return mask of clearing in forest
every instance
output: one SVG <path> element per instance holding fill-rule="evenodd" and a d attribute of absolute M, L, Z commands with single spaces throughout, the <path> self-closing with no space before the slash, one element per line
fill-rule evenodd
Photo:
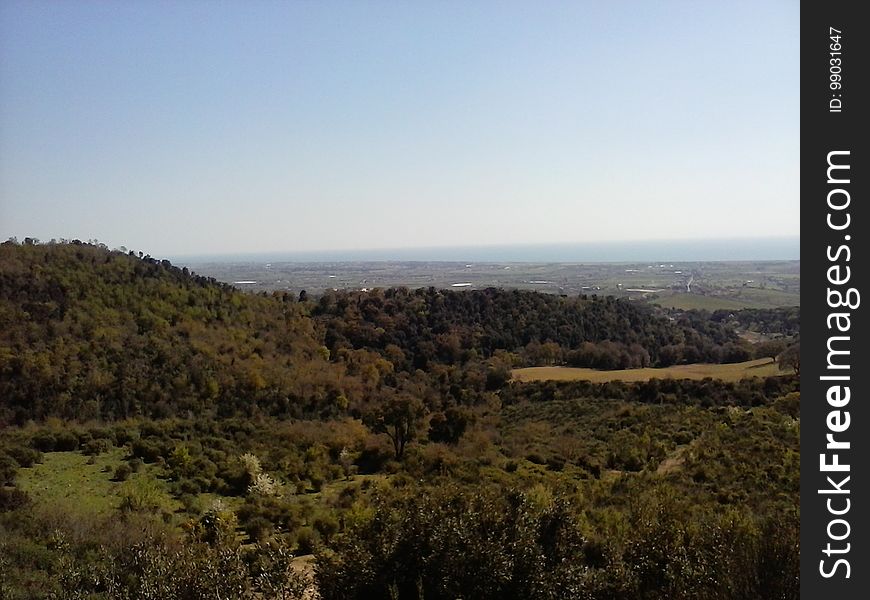
<path fill-rule="evenodd" d="M 587 368 L 561 367 L 531 367 L 512 370 L 512 379 L 519 382 L 549 380 L 565 381 L 586 380 L 597 382 L 622 381 L 630 382 L 645 381 L 655 378 L 662 379 L 703 379 L 708 377 L 728 381 L 736 381 L 751 377 L 764 377 L 787 374 L 779 370 L 779 365 L 769 358 L 764 358 L 744 362 L 728 364 L 699 364 L 679 365 L 662 368 L 651 368 L 616 370 L 599 370 Z"/>

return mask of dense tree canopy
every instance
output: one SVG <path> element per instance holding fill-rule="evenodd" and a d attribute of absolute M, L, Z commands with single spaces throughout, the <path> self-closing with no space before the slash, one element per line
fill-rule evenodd
<path fill-rule="evenodd" d="M 67 417 L 120 418 L 137 415 L 164 416 L 192 412 L 295 414 L 337 411 L 336 401 L 341 395 L 341 368 L 325 359 L 312 321 L 305 314 L 305 307 L 283 293 L 268 297 L 244 294 L 164 262 L 87 245 L 5 245 L 0 246 L 0 419 L 30 419 L 54 415 Z"/>
<path fill-rule="evenodd" d="M 463 363 L 477 357 L 488 358 L 500 351 L 519 353 L 526 364 L 560 364 L 567 361 L 574 365 L 607 368 L 626 368 L 651 365 L 662 366 L 684 362 L 728 362 L 745 360 L 748 355 L 735 355 L 738 338 L 733 328 L 690 314 L 673 318 L 660 313 L 654 306 L 612 297 L 563 297 L 526 291 L 494 289 L 455 291 L 427 288 L 414 290 L 393 289 L 364 292 L 330 292 L 321 297 L 311 314 L 325 327 L 327 345 L 333 353 L 345 348 L 364 348 L 400 357 L 395 366 L 406 369 L 425 368 L 432 362 L 447 364 Z"/>

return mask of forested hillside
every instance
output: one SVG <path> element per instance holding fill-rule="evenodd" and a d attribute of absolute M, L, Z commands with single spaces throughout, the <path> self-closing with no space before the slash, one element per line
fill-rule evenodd
<path fill-rule="evenodd" d="M 311 598 L 314 590 L 325 600 L 492 598 L 626 600 L 798 598 L 799 381 L 789 368 L 780 376 L 737 381 L 653 379 L 637 382 L 511 382 L 509 369 L 521 365 L 573 364 L 611 368 L 779 356 L 796 331 L 791 313 L 721 314 L 674 312 L 611 298 L 567 298 L 527 292 L 393 289 L 299 297 L 249 294 L 146 256 L 76 242 L 70 244 L 0 244 L 0 598 L 118 599 Z M 738 327 L 771 331 L 771 338 L 754 346 L 738 337 Z"/>
<path fill-rule="evenodd" d="M 245 295 L 226 285 L 195 276 L 166 262 L 82 244 L 56 245 L 5 245 L 0 246 L 0 419 L 37 419 L 49 416 L 114 419 L 140 415 L 162 417 L 193 412 L 199 414 L 234 414 L 261 410 L 268 413 L 297 414 L 327 410 L 340 394 L 341 369 L 328 361 L 312 322 L 294 298 Z"/>
<path fill-rule="evenodd" d="M 0 245 L 0 419 L 17 422 L 49 416 L 116 419 L 134 416 L 165 417 L 192 413 L 221 415 L 252 414 L 324 417 L 363 410 L 381 386 L 402 387 L 402 375 L 433 386 L 438 394 L 463 403 L 505 383 L 511 366 L 558 364 L 604 368 L 628 368 L 690 362 L 746 361 L 751 352 L 739 343 L 733 328 L 705 318 L 667 317 L 650 306 L 611 298 L 565 298 L 535 293 L 492 289 L 465 292 L 395 289 L 329 294 L 305 303 L 288 294 L 257 295 L 244 293 L 161 261 L 84 244 L 7 244 Z"/>
<path fill-rule="evenodd" d="M 709 320 L 693 321 L 684 316 L 669 318 L 650 305 L 609 297 L 564 297 L 523 291 L 494 289 L 459 291 L 430 289 L 393 289 L 364 292 L 333 292 L 322 295 L 312 313 L 325 326 L 327 346 L 334 352 L 347 347 L 372 349 L 387 353 L 401 350 L 404 368 L 425 368 L 431 360 L 453 365 L 476 357 L 489 358 L 499 350 L 518 353 L 527 364 L 567 363 L 572 365 L 602 368 L 623 368 L 670 365 L 682 362 L 734 362 L 746 359 L 746 350 L 740 348 L 734 329 Z"/>
<path fill-rule="evenodd" d="M 712 313 L 711 319 L 718 323 L 734 323 L 747 330 L 762 333 L 789 336 L 800 335 L 800 307 L 787 307 L 778 309 L 746 309 L 735 311 L 718 310 Z"/>

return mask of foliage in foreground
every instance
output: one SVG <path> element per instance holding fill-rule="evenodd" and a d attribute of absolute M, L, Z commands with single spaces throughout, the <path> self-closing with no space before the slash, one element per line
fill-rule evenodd
<path fill-rule="evenodd" d="M 51 523 L 49 518 L 29 519 L 8 528 L 0 548 L 0 598 L 34 598 L 124 600 L 234 598 L 301 599 L 315 583 L 322 600 L 398 599 L 407 600 L 467 598 L 521 600 L 602 599 L 691 600 L 797 599 L 799 591 L 799 514 L 792 512 L 759 519 L 733 509 L 700 508 L 680 500 L 667 485 L 631 491 L 632 511 L 605 516 L 605 522 L 593 525 L 585 511 L 570 498 L 538 488 L 524 492 L 486 487 L 476 490 L 451 485 L 436 487 L 416 486 L 379 490 L 331 544 L 317 547 L 314 582 L 308 570 L 294 567 L 291 551 L 279 541 L 241 546 L 235 534 L 232 513 L 217 508 L 205 515 L 189 533 L 181 537 L 146 520 L 116 518 L 89 525 L 96 530 L 82 530 L 81 522 Z M 30 560 L 36 569 L 12 579 L 11 567 Z"/>
<path fill-rule="evenodd" d="M 785 599 L 798 597 L 798 520 L 796 515 L 756 522 L 735 512 L 703 513 L 687 519 L 690 508 L 672 498 L 655 498 L 633 512 L 623 524 L 624 536 L 602 538 L 585 534 L 575 507 L 564 501 L 513 493 L 506 496 L 486 491 L 473 492 L 444 489 L 375 500 L 373 516 L 319 556 L 318 583 L 323 600 L 361 600 L 365 598 L 431 599 L 474 598 L 533 600 L 626 598 L 719 600 L 745 598 Z"/>
<path fill-rule="evenodd" d="M 310 574 L 293 568 L 293 555 L 287 546 L 279 541 L 243 546 L 236 539 L 231 514 L 214 511 L 204 517 L 189 535 L 183 537 L 148 520 L 116 518 L 94 522 L 62 519 L 54 524 L 44 517 L 36 519 L 25 518 L 19 523 L 5 528 L 6 535 L 0 542 L 0 599 L 47 598 L 59 600 L 184 600 L 269 598 L 279 600 L 299 599 L 312 583 Z M 33 570 L 22 572 L 19 567 L 29 561 Z"/>

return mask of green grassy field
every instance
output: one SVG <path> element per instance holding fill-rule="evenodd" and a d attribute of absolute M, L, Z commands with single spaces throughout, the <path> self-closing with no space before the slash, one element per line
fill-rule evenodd
<path fill-rule="evenodd" d="M 718 296 L 707 296 L 698 294 L 680 293 L 673 294 L 661 295 L 652 302 L 666 308 L 671 308 L 683 310 L 706 310 L 713 311 L 722 309 L 727 310 L 739 310 L 745 308 L 755 308 L 755 306 L 748 306 L 746 303 L 736 299 Z"/>
<path fill-rule="evenodd" d="M 684 310 L 696 309 L 713 311 L 721 309 L 728 310 L 738 310 L 746 308 L 771 308 L 800 305 L 800 295 L 783 291 L 770 289 L 745 288 L 727 294 L 719 295 L 706 295 L 691 293 L 662 293 L 652 300 L 655 304 L 668 308 L 674 308 Z"/>
<path fill-rule="evenodd" d="M 170 495 L 160 467 L 144 464 L 139 472 L 131 474 L 126 482 L 114 481 L 114 469 L 124 462 L 125 449 L 113 448 L 109 451 L 93 457 L 93 464 L 88 464 L 91 457 L 76 451 L 43 453 L 43 462 L 19 470 L 16 480 L 18 487 L 28 493 L 37 506 L 48 507 L 56 506 L 63 507 L 65 511 L 86 516 L 106 516 L 117 510 L 121 504 L 123 496 L 132 487 L 148 487 L 157 495 L 156 501 L 165 511 L 182 513 L 182 504 Z M 317 492 L 294 493 L 292 486 L 285 486 L 285 499 L 297 505 L 334 503 L 342 491 L 349 487 L 366 481 L 375 482 L 384 482 L 389 477 L 381 474 L 367 475 L 354 475 L 351 479 L 328 482 Z M 197 505 L 203 510 L 218 499 L 235 509 L 242 503 L 243 498 L 222 496 L 214 493 L 197 494 Z M 179 514 L 176 523 L 184 519 L 184 515 Z"/>
<path fill-rule="evenodd" d="M 46 506 L 63 506 L 66 510 L 97 515 L 106 515 L 118 509 L 123 491 L 128 487 L 146 481 L 152 482 L 158 490 L 164 487 L 163 483 L 155 478 L 154 467 L 144 466 L 140 472 L 132 474 L 127 482 L 113 481 L 114 469 L 123 462 L 125 451 L 120 448 L 114 448 L 108 452 L 93 457 L 93 464 L 88 464 L 90 457 L 77 452 L 48 452 L 43 455 L 43 462 L 32 467 L 18 470 L 17 485 L 31 496 L 35 503 Z M 169 508 L 177 508 L 177 503 L 166 494 L 162 499 Z"/>
<path fill-rule="evenodd" d="M 604 371 L 586 368 L 560 367 L 531 367 L 512 370 L 513 381 L 529 381 L 552 380 L 562 381 L 587 380 L 595 382 L 624 381 L 628 382 L 645 381 L 653 378 L 690 379 L 703 379 L 708 377 L 729 381 L 736 381 L 750 377 L 764 377 L 783 374 L 771 359 L 765 358 L 745 362 L 729 364 L 701 364 L 681 365 L 664 368 L 652 368 Z"/>

